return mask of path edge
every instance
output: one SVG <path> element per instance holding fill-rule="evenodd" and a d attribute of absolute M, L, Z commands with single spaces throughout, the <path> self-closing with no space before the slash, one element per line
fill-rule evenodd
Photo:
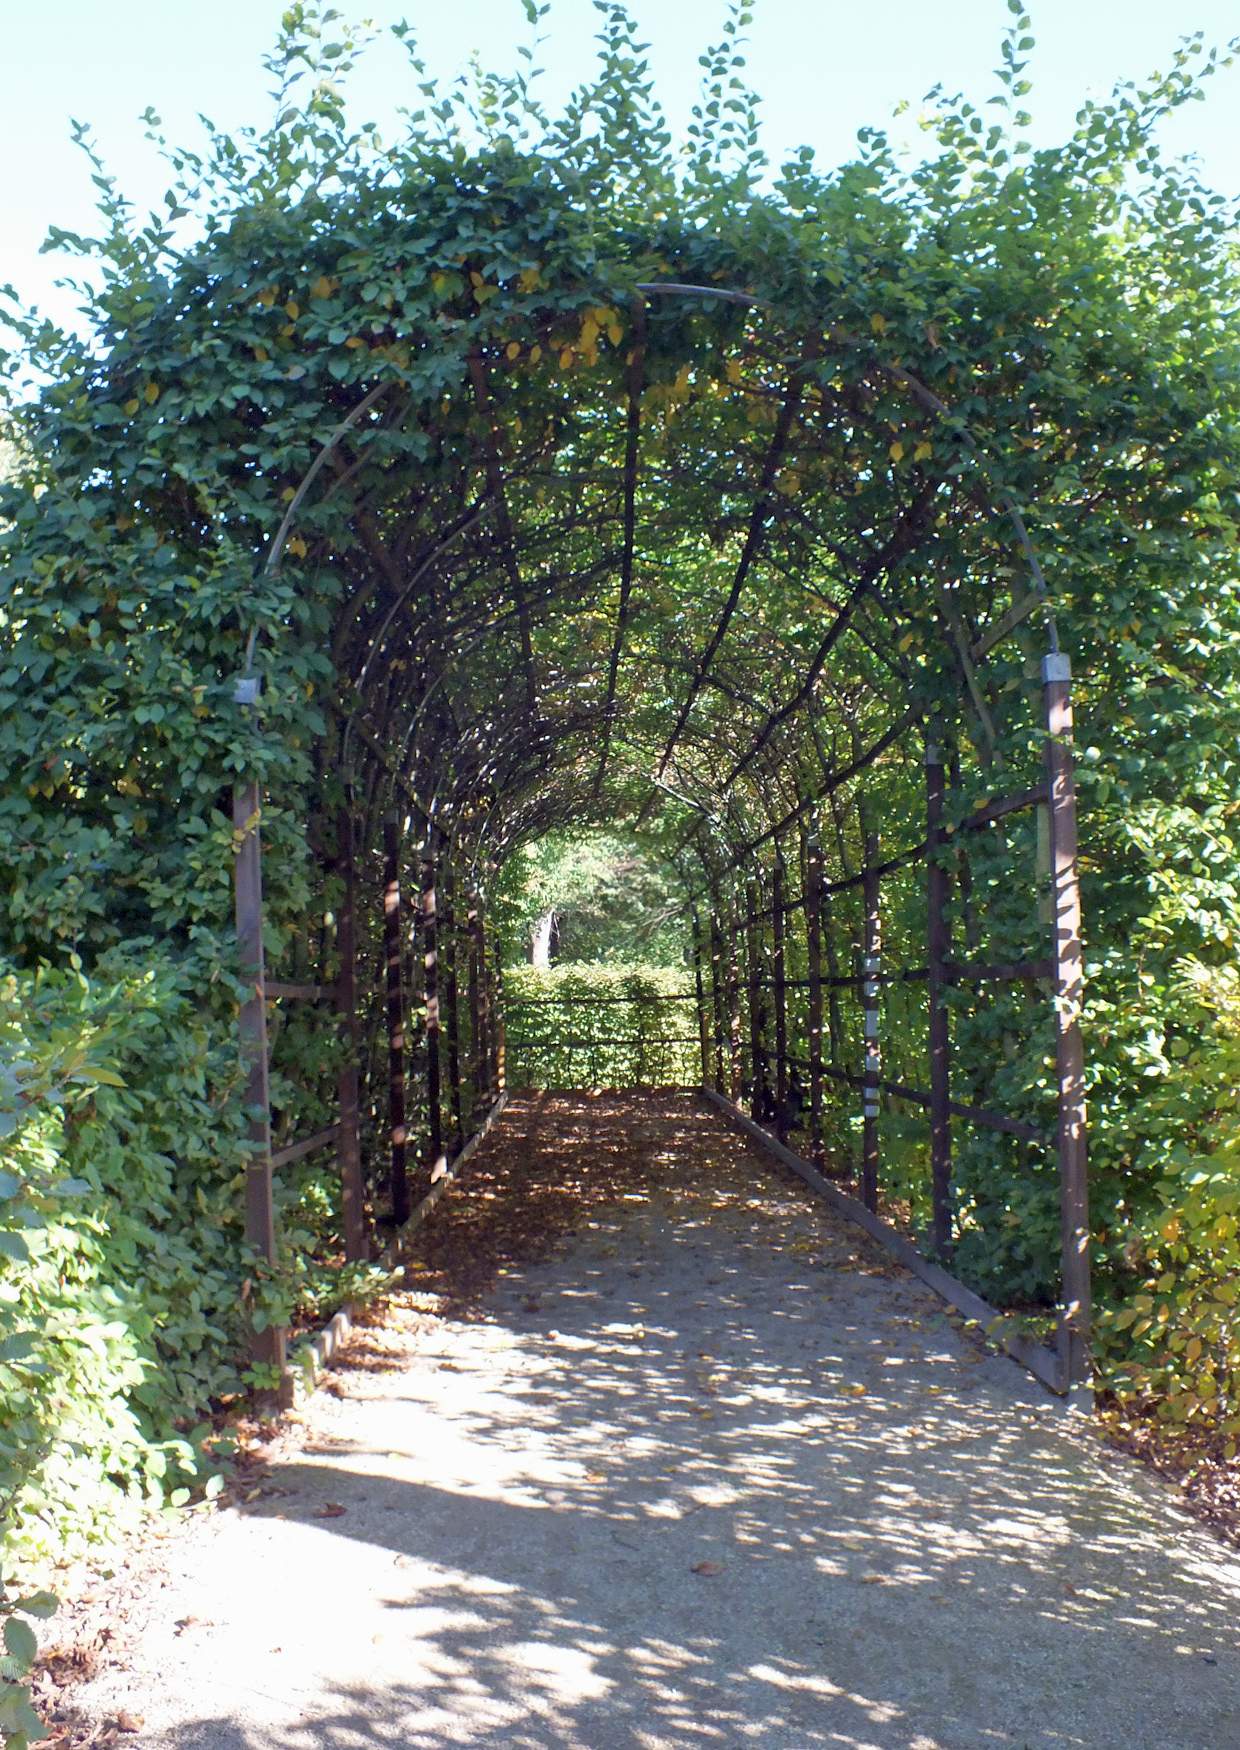
<path fill-rule="evenodd" d="M 847 1194 L 740 1109 L 734 1102 L 704 1085 L 696 1090 L 705 1103 L 791 1170 L 845 1218 L 859 1226 L 903 1264 L 913 1274 L 996 1343 L 1070 1409 L 1086 1414 L 1093 1412 L 1093 1392 L 1091 1384 L 1069 1388 L 1059 1356 L 1047 1347 L 1008 1328 L 1009 1318 L 929 1258 L 924 1257 L 910 1241 L 854 1197 Z"/>
<path fill-rule="evenodd" d="M 284 1408 L 297 1408 L 316 1389 L 326 1368 L 354 1331 L 360 1311 L 367 1303 L 345 1302 L 317 1332 L 297 1343 L 290 1355 L 282 1398 Z M 400 1268 L 407 1242 L 424 1223 L 470 1161 L 509 1103 L 509 1090 L 501 1091 L 478 1127 L 452 1159 L 445 1171 L 415 1206 L 406 1222 L 395 1232 L 376 1261 L 380 1268 L 395 1272 Z"/>

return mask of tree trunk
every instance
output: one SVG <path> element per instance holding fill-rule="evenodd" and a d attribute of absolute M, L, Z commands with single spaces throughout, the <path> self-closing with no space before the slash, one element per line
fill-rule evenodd
<path fill-rule="evenodd" d="M 530 962 L 534 967 L 545 970 L 550 967 L 552 954 L 558 933 L 556 927 L 556 915 L 554 910 L 549 910 L 538 918 L 531 933 L 530 948 Z"/>

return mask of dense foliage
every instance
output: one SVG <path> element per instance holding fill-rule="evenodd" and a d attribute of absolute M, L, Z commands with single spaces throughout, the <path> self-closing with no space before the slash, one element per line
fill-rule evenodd
<path fill-rule="evenodd" d="M 10 380 L 43 386 L 14 409 L 13 477 L 0 494 L 0 821 L 8 1054 L 1 1437 L 17 1519 L 34 1544 L 91 1536 L 120 1505 L 179 1486 L 204 1401 L 235 1386 L 240 1295 L 285 1305 L 335 1241 L 333 1202 L 318 1171 L 283 1178 L 285 1266 L 265 1285 L 239 1246 L 230 792 L 240 772 L 262 781 L 269 962 L 280 977 L 335 976 L 340 808 L 352 806 L 358 834 L 373 1133 L 382 1115 L 381 821 L 399 807 L 407 859 L 432 840 L 480 904 L 518 848 L 567 823 L 628 824 L 661 863 L 731 907 L 747 878 L 769 889 L 774 828 L 797 810 L 839 875 L 860 861 L 856 786 L 826 784 L 909 707 L 944 722 L 964 808 L 1037 772 L 1041 614 L 1027 617 L 972 678 L 960 653 L 1029 595 L 1030 561 L 1002 507 L 1023 510 L 1079 684 L 1096 1270 L 1105 1376 L 1226 1438 L 1240 1426 L 1240 1183 L 1234 1143 L 1240 593 L 1234 568 L 1239 384 L 1230 210 L 1157 150 L 1158 118 L 1201 89 L 1189 43 L 1167 73 L 1084 109 L 1062 149 L 1031 151 L 1023 108 L 1030 21 L 1013 0 L 993 120 L 958 100 L 939 105 L 919 165 L 868 133 L 854 163 L 826 173 L 807 151 L 768 175 L 738 52 L 741 12 L 705 59 L 705 92 L 686 155 L 672 148 L 624 12 L 603 5 L 599 80 L 552 118 L 524 72 L 436 94 L 393 143 L 347 126 L 342 88 L 353 45 L 307 8 L 291 7 L 277 55 L 278 116 L 269 130 L 173 150 L 168 212 L 140 225 L 100 165 L 101 233 L 68 240 L 101 270 L 84 341 L 16 312 Z M 959 1266 L 990 1291 L 1036 1308 L 1055 1295 L 1054 1164 L 979 1133 L 958 1151 Z M 960 1086 L 1034 1119 L 1048 1110 L 1047 1030 L 1013 992 L 955 1016 Z M 1015 957 L 1036 949 L 1039 848 L 1033 823 L 979 846 L 953 928 Z M 275 1101 L 287 1134 L 325 1122 L 340 1046 L 329 1030 L 294 1017 L 276 1029 Z M 906 737 L 873 769 L 867 800 L 893 850 L 918 837 L 923 806 L 919 748 Z M 925 1133 L 884 1114 L 891 1187 L 919 1222 L 925 1195 Z M 885 1008 L 892 1072 L 923 1077 L 915 991 L 892 989 Z M 925 903 L 911 880 L 890 887 L 886 951 L 916 959 Z M 636 298 L 648 280 L 742 289 L 758 303 Z M 860 920 L 852 898 L 833 908 L 829 949 L 850 966 Z M 842 1162 L 855 1145 L 855 1104 L 845 1093 L 830 1118 Z M 831 1043 L 855 1063 L 860 1019 L 837 1003 Z M 249 663 L 264 682 L 260 714 L 234 702 Z M 328 434 L 354 421 L 305 491 Z M 57 1319 L 40 1331 L 31 1310 L 49 1292 Z M 845 599 L 849 636 L 822 637 Z M 280 565 L 270 543 L 291 513 Z"/>
<path fill-rule="evenodd" d="M 505 982 L 509 1076 L 517 1086 L 564 1088 L 694 1086 L 702 1079 L 696 1003 L 691 974 L 678 967 L 571 962 L 548 971 L 529 966 L 509 969 Z"/>

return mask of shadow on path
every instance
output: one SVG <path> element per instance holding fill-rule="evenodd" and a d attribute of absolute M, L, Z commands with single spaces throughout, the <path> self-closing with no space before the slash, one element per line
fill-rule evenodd
<path fill-rule="evenodd" d="M 205 1750 L 506 1745 L 520 1750 L 720 1747 L 1101 1750 L 1218 1750 L 1240 1744 L 1239 1564 L 1171 1509 L 1157 1485 L 1121 1460 L 1103 1458 L 1024 1374 L 958 1338 L 936 1300 L 686 1097 L 534 1097 L 516 1102 L 428 1242 L 421 1273 L 457 1316 L 412 1318 L 402 1339 L 377 1337 L 334 1396 L 313 1400 L 304 1450 L 274 1467 L 262 1495 L 179 1543 L 133 1672 L 97 1684 L 94 1706 L 122 1705 L 146 1715 L 145 1745 Z M 504 1229 L 504 1208 L 520 1191 L 558 1237 L 548 1256 L 520 1262 L 529 1244 Z"/>

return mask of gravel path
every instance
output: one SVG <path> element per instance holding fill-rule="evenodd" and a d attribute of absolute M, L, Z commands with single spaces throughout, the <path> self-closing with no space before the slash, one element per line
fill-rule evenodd
<path fill-rule="evenodd" d="M 950 1326 L 939 1302 L 687 1095 L 519 1098 L 428 1229 L 421 1281 L 441 1298 L 414 1295 L 308 1406 L 300 1447 L 274 1461 L 260 1495 L 173 1540 L 139 1607 L 139 1642 L 128 1665 L 102 1674 L 76 1698 L 99 1721 L 127 1712 L 145 1722 L 127 1741 L 162 1750 L 431 1750 L 460 1745 L 597 1750 L 816 1750 L 819 1745 L 910 1750 L 1227 1750 L 1240 1745 L 1240 1562 L 1175 1510 L 1167 1492 L 1125 1460 L 1105 1455 L 1010 1362 L 983 1356 Z M 539 1258 L 535 1228 L 559 1233 Z"/>

